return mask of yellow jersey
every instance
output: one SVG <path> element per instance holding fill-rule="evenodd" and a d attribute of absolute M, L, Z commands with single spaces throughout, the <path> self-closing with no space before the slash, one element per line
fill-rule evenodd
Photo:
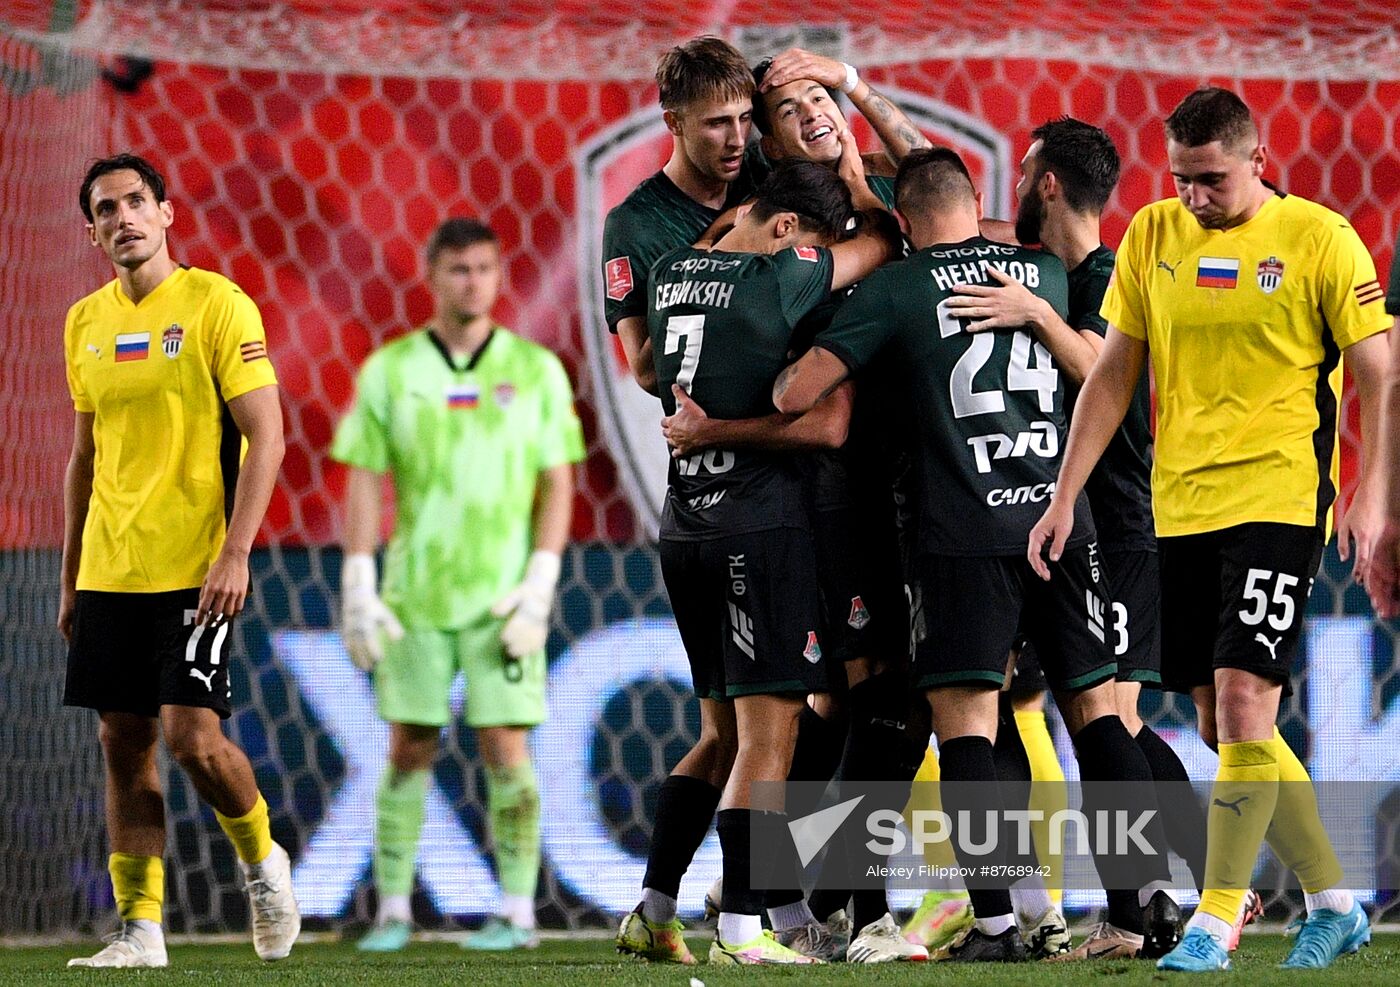
<path fill-rule="evenodd" d="M 244 446 L 226 402 L 277 381 L 267 355 L 265 333 L 256 304 L 231 281 L 216 273 L 181 266 L 138 304 L 133 304 L 116 279 L 76 303 L 68 312 L 65 327 L 66 372 L 75 410 L 94 414 L 95 457 L 91 499 L 82 537 L 78 590 L 147 593 L 199 587 L 221 548 Z"/>
<path fill-rule="evenodd" d="M 1272 195 L 1249 221 L 1229 230 L 1204 230 L 1177 198 L 1152 203 L 1135 214 L 1121 246 L 1100 314 L 1126 335 L 1147 342 L 1156 383 L 1157 409 L 1153 490 L 1155 525 L 1160 537 L 1213 531 L 1248 522 L 1274 522 L 1328 528 L 1337 482 L 1337 424 L 1341 379 L 1340 353 L 1356 342 L 1388 328 L 1372 258 L 1352 226 L 1339 214 L 1294 195 Z"/>

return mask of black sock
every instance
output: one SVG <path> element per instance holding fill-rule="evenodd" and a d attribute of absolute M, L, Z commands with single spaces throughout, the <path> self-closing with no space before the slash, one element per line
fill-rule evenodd
<path fill-rule="evenodd" d="M 771 876 L 763 891 L 763 904 L 766 909 L 772 909 L 796 903 L 805 897 L 801 887 L 801 864 L 797 854 L 796 847 L 788 832 L 777 834 L 780 838 L 778 844 L 773 850 L 770 870 Z M 784 826 L 790 816 L 783 812 Z"/>
<path fill-rule="evenodd" d="M 1141 908 L 1136 890 L 1114 889 L 1106 891 L 1107 901 L 1107 919 L 1111 924 L 1125 932 L 1142 935 L 1144 930 Z"/>
<path fill-rule="evenodd" d="M 1135 739 L 1147 760 L 1157 788 L 1159 803 L 1171 806 L 1171 811 L 1163 814 L 1163 823 L 1169 847 L 1187 863 L 1199 892 L 1203 887 L 1206 846 L 1206 817 L 1184 766 L 1173 748 L 1148 726 L 1144 724 Z"/>
<path fill-rule="evenodd" d="M 702 779 L 672 774 L 663 782 L 658 797 L 647 868 L 642 886 L 674 898 L 678 897 L 680 882 L 707 833 L 722 792 Z"/>
<path fill-rule="evenodd" d="M 792 763 L 787 780 L 801 784 L 787 786 L 787 818 L 799 818 L 809 814 L 817 808 L 826 785 L 835 774 L 846 738 L 846 729 L 843 720 L 823 718 L 807 705 L 801 711 Z M 800 884 L 800 862 L 790 840 L 781 841 L 780 856 L 773 861 L 773 884 L 764 894 L 764 908 L 775 908 L 798 902 L 804 897 Z"/>
<path fill-rule="evenodd" d="M 1023 810 L 1029 807 L 1032 791 L 1032 776 L 1030 762 L 1015 720 L 1015 710 L 1009 693 L 1002 693 L 999 698 L 999 715 L 997 736 L 994 747 L 994 756 L 1000 788 L 1008 810 Z M 1035 848 L 1030 838 L 1029 824 L 1015 825 L 1008 823 L 1004 831 L 1007 842 L 1006 858 L 1014 873 L 1030 873 L 1035 871 L 1039 863 Z M 1026 853 L 1020 851 L 1022 833 L 1026 836 Z"/>
<path fill-rule="evenodd" d="M 809 907 L 818 920 L 824 922 L 836 911 L 846 908 L 852 896 L 852 891 L 848 888 L 823 887 L 819 885 L 808 897 Z M 844 865 L 841 869 L 844 875 L 845 871 Z"/>
<path fill-rule="evenodd" d="M 1150 882 L 1171 880 L 1166 855 L 1167 844 L 1147 759 L 1115 713 L 1098 718 L 1083 727 L 1073 738 L 1083 786 L 1082 810 L 1090 822 L 1090 839 L 1101 884 L 1110 895 L 1110 920 L 1116 925 L 1130 921 L 1125 913 L 1128 897 L 1122 896 L 1115 910 L 1113 891 L 1131 892 L 1133 909 L 1137 907 L 1136 892 Z M 1126 842 L 1126 854 L 1098 853 L 1100 842 L 1099 823 L 1105 819 L 1113 819 L 1115 813 L 1125 812 L 1128 821 L 1136 821 L 1145 812 L 1152 813 L 1140 831 L 1144 840 L 1157 851 L 1153 856 L 1136 849 L 1132 841 Z M 1105 845 L 1112 851 L 1116 841 L 1111 839 Z"/>
<path fill-rule="evenodd" d="M 791 782 L 829 782 L 841 761 L 846 741 L 846 724 L 842 718 L 825 719 L 808 706 L 804 706 L 799 717 L 798 729 L 790 770 L 786 779 Z M 794 815 L 806 814 L 791 805 L 788 810 Z M 818 799 L 813 799 L 810 804 L 814 807 Z"/>
<path fill-rule="evenodd" d="M 751 826 L 760 823 L 760 817 L 777 814 L 758 812 L 748 809 L 732 808 L 720 810 L 717 815 L 717 826 L 722 852 L 722 874 L 723 886 L 721 911 L 734 914 L 760 915 L 764 899 L 763 891 L 753 887 Z"/>
<path fill-rule="evenodd" d="M 862 810 L 891 809 L 899 813 L 907 802 L 912 781 L 922 761 L 923 748 L 910 739 L 906 731 L 905 715 L 909 706 L 908 673 L 903 668 L 871 676 L 850 689 L 849 701 L 851 713 L 850 740 L 842 770 L 842 781 L 879 782 L 878 796 L 862 806 Z M 890 863 L 887 858 L 877 855 L 868 848 L 864 834 L 856 833 L 848 846 L 853 864 L 852 923 L 857 932 L 890 911 L 884 880 L 880 880 L 877 887 L 872 884 L 871 868 Z"/>
<path fill-rule="evenodd" d="M 983 866 L 989 865 L 1002 874 L 1005 862 L 1004 845 L 1000 832 L 987 834 L 986 815 L 989 810 L 1002 819 L 1005 808 L 996 779 L 996 768 L 992 743 L 983 737 L 963 736 L 939 744 L 939 756 L 941 773 L 940 792 L 943 809 L 952 822 L 954 849 L 959 865 L 977 874 Z M 984 880 L 970 880 L 968 893 L 976 918 L 987 919 L 1013 913 L 1008 881 L 999 878 L 995 887 Z M 974 845 L 993 844 L 989 853 L 975 855 L 964 849 L 964 841 Z M 964 833 L 962 813 L 970 824 Z"/>

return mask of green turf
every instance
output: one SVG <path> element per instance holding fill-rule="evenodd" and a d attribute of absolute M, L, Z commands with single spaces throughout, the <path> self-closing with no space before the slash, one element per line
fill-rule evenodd
<path fill-rule="evenodd" d="M 1157 973 L 1148 962 L 1097 961 L 1071 965 L 1030 964 L 1011 967 L 992 965 L 913 964 L 866 967 L 835 965 L 826 968 L 772 969 L 653 966 L 619 958 L 607 940 L 550 940 L 532 952 L 491 956 L 469 954 L 446 942 L 414 943 L 404 953 L 387 956 L 362 956 L 349 943 L 322 943 L 299 946 L 288 961 L 262 965 L 248 945 L 183 945 L 171 948 L 169 969 L 154 971 L 66 970 L 66 959 L 93 951 L 76 945 L 0 949 L 0 984 L 162 984 L 275 985 L 282 987 L 439 984 L 454 987 L 551 987 L 556 984 L 688 987 L 690 977 L 697 977 L 708 987 L 799 978 L 803 984 L 856 983 L 954 985 L 1056 985 L 1124 987 L 1186 978 Z M 1377 935 L 1373 946 L 1325 971 L 1280 971 L 1274 968 L 1287 952 L 1289 941 L 1278 935 L 1249 935 L 1235 958 L 1235 971 L 1207 978 L 1209 983 L 1229 978 L 1238 984 L 1347 985 L 1351 987 L 1389 987 L 1400 982 L 1400 935 Z M 693 949 L 705 941 L 700 933 L 690 938 Z"/>

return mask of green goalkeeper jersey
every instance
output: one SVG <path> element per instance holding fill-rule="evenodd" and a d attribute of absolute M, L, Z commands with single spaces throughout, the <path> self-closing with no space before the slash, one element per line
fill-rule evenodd
<path fill-rule="evenodd" d="M 471 360 L 455 359 L 433 333 L 421 329 L 383 347 L 368 359 L 358 375 L 355 403 L 337 429 L 330 456 L 339 462 L 392 476 L 396 501 L 395 526 L 386 551 L 381 595 L 406 627 L 452 629 L 474 620 L 520 581 L 533 546 L 533 508 L 540 471 L 584 459 L 583 439 L 567 374 L 555 354 L 498 326 Z"/>

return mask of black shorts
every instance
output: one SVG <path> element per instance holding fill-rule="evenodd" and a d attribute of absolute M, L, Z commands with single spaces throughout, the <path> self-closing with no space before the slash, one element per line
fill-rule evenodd
<path fill-rule="evenodd" d="M 86 591 L 77 592 L 63 703 L 67 705 L 153 717 L 166 705 L 213 709 L 222 719 L 231 715 L 230 690 L 231 623 L 221 618 L 216 624 L 194 624 L 199 588 L 157 593 L 126 593 Z"/>
<path fill-rule="evenodd" d="M 828 688 L 819 630 L 821 618 L 814 549 L 810 532 L 786 528 L 740 534 L 709 541 L 660 540 L 659 551 L 662 572 L 682 642 L 689 658 L 696 695 L 701 698 L 729 699 L 750 694 L 810 693 Z"/>
<path fill-rule="evenodd" d="M 1108 624 L 1108 641 L 1118 665 L 1116 681 L 1140 683 L 1148 688 L 1160 688 L 1160 583 L 1156 553 L 1144 550 L 1102 553 L 1112 603 Z M 1028 641 L 1022 641 L 1009 687 L 1013 695 L 1036 693 L 1049 688 L 1034 645 Z"/>
<path fill-rule="evenodd" d="M 1321 559 L 1324 542 L 1318 527 L 1255 521 L 1208 533 L 1158 539 L 1162 595 L 1162 676 L 1164 688 L 1181 692 L 1213 683 L 1215 668 L 1239 668 L 1282 683 L 1284 696 L 1292 694 L 1290 676 L 1301 632 L 1305 608 Z"/>
<path fill-rule="evenodd" d="M 1107 582 L 1094 542 L 1066 550 L 1059 562 L 1050 564 L 1052 578 L 1047 584 L 1037 576 L 1023 556 L 987 557 L 925 556 L 918 561 L 918 640 L 915 659 L 915 680 L 919 689 L 982 683 L 999 688 L 1006 682 L 1010 650 L 1022 639 L 1029 640 L 1041 660 L 1049 687 L 1061 691 L 1080 690 L 1114 677 L 1117 667 L 1107 643 L 1109 605 Z"/>
<path fill-rule="evenodd" d="M 901 572 L 892 500 L 886 515 L 876 517 L 856 507 L 812 512 L 826 635 L 821 642 L 830 662 L 844 662 L 866 657 L 907 664 L 909 657 L 909 607 Z"/>
<path fill-rule="evenodd" d="M 1117 681 L 1142 683 L 1145 687 L 1161 688 L 1161 631 L 1160 608 L 1161 586 L 1157 553 L 1145 550 L 1104 552 L 1112 606 L 1108 642 L 1118 665 Z"/>

